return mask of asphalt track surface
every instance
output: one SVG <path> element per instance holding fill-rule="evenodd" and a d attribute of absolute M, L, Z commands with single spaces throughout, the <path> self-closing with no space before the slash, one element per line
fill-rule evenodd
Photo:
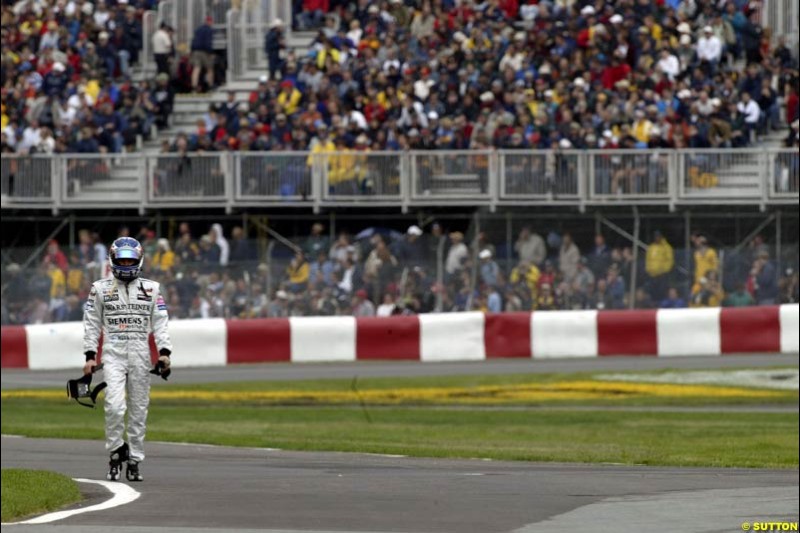
<path fill-rule="evenodd" d="M 143 531 L 147 532 L 300 531 L 493 533 L 497 532 L 540 533 L 584 531 L 719 532 L 741 531 L 742 521 L 798 521 L 798 470 L 667 468 L 603 465 L 546 464 L 464 460 L 417 459 L 360 454 L 291 452 L 276 450 L 148 443 L 148 458 L 143 465 L 144 483 L 130 484 L 143 494 L 138 500 L 114 509 L 76 515 L 50 525 L 3 527 L 11 531 L 74 532 Z M 106 455 L 101 442 L 2 437 L 2 467 L 37 468 L 57 471 L 75 477 L 103 479 Z M 110 497 L 104 489 L 83 484 L 89 499 L 81 505 L 91 505 Z"/>
<path fill-rule="evenodd" d="M 131 485 L 143 495 L 136 501 L 114 509 L 76 515 L 52 524 L 3 526 L 10 531 L 58 533 L 142 533 L 313 532 L 547 533 L 589 531 L 600 533 L 626 531 L 705 533 L 741 531 L 743 521 L 798 521 L 800 495 L 798 470 L 771 470 L 688 468 L 426 459 L 361 454 L 297 452 L 149 442 L 147 446 L 148 459 L 142 465 L 145 482 Z M 798 356 L 763 355 L 747 356 L 680 358 L 607 358 L 559 361 L 501 360 L 472 363 L 374 363 L 295 365 L 271 364 L 176 370 L 170 383 L 186 383 L 333 378 L 594 371 L 647 370 L 668 368 L 689 369 L 796 366 Z M 107 456 L 102 442 L 2 437 L 2 466 L 52 470 L 77 478 L 104 479 Z M 62 386 L 76 371 L 2 371 L 2 389 Z M 88 507 L 111 497 L 105 489 L 85 483 L 80 487 L 88 499 L 78 506 Z"/>
<path fill-rule="evenodd" d="M 605 357 L 586 359 L 535 360 L 529 359 L 495 359 L 483 361 L 443 363 L 401 362 L 371 362 L 316 364 L 280 363 L 252 364 L 210 368 L 175 368 L 168 383 L 153 379 L 154 386 L 200 383 L 269 380 L 283 381 L 336 378 L 398 377 L 571 372 L 676 369 L 703 369 L 744 368 L 798 365 L 798 355 L 763 354 L 708 357 Z M 64 387 L 67 380 L 79 377 L 80 370 L 39 371 L 3 369 L 1 384 L 2 390 L 25 388 Z M 176 359 L 183 356 L 177 353 Z"/>

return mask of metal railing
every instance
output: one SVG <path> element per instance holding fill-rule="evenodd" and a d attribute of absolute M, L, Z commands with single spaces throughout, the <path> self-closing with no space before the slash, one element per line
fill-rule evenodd
<path fill-rule="evenodd" d="M 405 157 L 396 152 L 369 152 L 349 151 L 330 155 L 318 155 L 315 167 L 322 173 L 322 195 L 324 199 L 348 200 L 373 200 L 380 199 L 399 202 L 402 198 L 401 193 L 401 176 L 404 170 Z"/>
<path fill-rule="evenodd" d="M 580 156 L 582 152 L 534 152 L 527 150 L 504 151 L 500 158 L 499 174 L 501 186 L 501 199 L 554 199 L 559 198 L 578 199 L 580 192 L 580 181 L 576 178 L 586 172 L 579 166 L 585 161 Z"/>
<path fill-rule="evenodd" d="M 138 205 L 141 211 L 151 207 L 208 205 L 230 208 L 234 207 L 289 205 L 320 207 L 342 205 L 380 206 L 449 205 L 487 205 L 493 208 L 506 205 L 610 205 L 660 204 L 671 206 L 694 204 L 755 204 L 763 209 L 770 204 L 789 204 L 798 202 L 799 152 L 789 149 L 728 150 L 490 151 L 330 152 L 312 155 L 308 152 L 228 152 L 209 154 L 68 154 L 52 156 L 4 156 L 2 164 L 2 208 L 52 208 L 125 206 Z"/>
<path fill-rule="evenodd" d="M 471 198 L 477 200 L 489 200 L 496 186 L 497 166 L 496 154 L 491 151 L 481 151 L 475 150 L 462 152 L 452 151 L 411 152 L 411 195 L 413 199 L 439 201 L 454 198 Z"/>
<path fill-rule="evenodd" d="M 767 168 L 767 152 L 755 149 L 751 150 L 738 149 L 727 151 L 705 150 L 691 150 L 679 154 L 679 171 L 681 175 L 682 196 L 700 197 L 704 196 L 738 198 L 749 198 L 763 195 Z M 755 175 L 759 179 L 752 179 Z"/>
<path fill-rule="evenodd" d="M 257 201 L 270 200 L 278 202 L 299 202 L 311 200 L 312 192 L 312 167 L 309 163 L 309 154 L 305 152 L 261 152 L 259 153 L 236 153 L 233 158 L 233 165 L 236 170 L 235 177 L 235 201 Z"/>
<path fill-rule="evenodd" d="M 167 201 L 171 202 L 225 201 L 228 181 L 225 176 L 230 172 L 230 159 L 221 154 L 161 154 L 147 157 L 146 161 L 148 192 L 148 201 L 153 202 Z"/>
<path fill-rule="evenodd" d="M 669 174 L 671 167 L 671 153 L 666 151 L 616 150 L 611 152 L 605 151 L 592 151 L 587 156 L 589 160 L 589 173 L 592 177 L 589 188 L 591 197 L 597 199 L 609 199 L 622 197 L 648 199 L 668 198 L 670 185 Z"/>
<path fill-rule="evenodd" d="M 0 172 L 1 180 L 0 191 L 3 199 L 12 198 L 19 201 L 33 204 L 52 201 L 53 195 L 53 167 L 54 159 L 50 158 L 10 157 L 4 155 L 0 161 Z"/>
<path fill-rule="evenodd" d="M 798 38 L 800 35 L 800 4 L 795 0 L 764 0 L 756 9 L 761 26 L 771 28 L 772 32 L 773 45 L 775 40 L 781 36 L 785 37 L 785 42 L 792 50 L 796 56 L 798 52 Z"/>
<path fill-rule="evenodd" d="M 143 35 L 142 44 L 142 51 L 140 59 L 142 70 L 146 75 L 155 72 L 156 68 L 154 60 L 152 45 L 152 39 L 153 33 L 158 29 L 158 15 L 156 11 L 152 10 L 146 10 L 142 17 L 142 31 Z"/>
<path fill-rule="evenodd" d="M 243 40 L 240 31 L 242 16 L 241 10 L 237 9 L 232 9 L 227 12 L 226 18 L 227 60 L 227 80 L 230 81 L 241 78 L 243 72 L 242 68 L 243 46 Z"/>
<path fill-rule="evenodd" d="M 173 44 L 177 50 L 182 44 L 190 49 L 193 36 L 196 29 L 203 24 L 206 14 L 206 2 L 195 0 L 163 0 L 158 5 L 158 23 L 166 22 L 175 29 Z"/>
<path fill-rule="evenodd" d="M 228 80 L 234 80 L 243 78 L 250 72 L 265 73 L 267 65 L 264 48 L 266 35 L 274 19 L 281 19 L 285 26 L 285 35 L 288 40 L 291 31 L 292 11 L 292 2 L 284 0 L 242 0 L 240 7 L 229 10 L 225 18 L 227 47 L 228 69 Z"/>

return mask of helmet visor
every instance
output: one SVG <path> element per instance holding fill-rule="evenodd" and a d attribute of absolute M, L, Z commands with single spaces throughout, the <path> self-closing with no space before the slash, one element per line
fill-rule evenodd
<path fill-rule="evenodd" d="M 137 251 L 133 249 L 129 248 L 124 248 L 117 251 L 116 255 L 116 259 L 132 259 L 137 260 L 139 259 Z"/>

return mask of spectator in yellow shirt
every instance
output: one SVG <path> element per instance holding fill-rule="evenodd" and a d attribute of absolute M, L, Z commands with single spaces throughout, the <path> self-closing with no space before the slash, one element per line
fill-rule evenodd
<path fill-rule="evenodd" d="M 50 290 L 50 296 L 51 300 L 59 300 L 64 298 L 66 293 L 66 281 L 64 273 L 54 262 L 48 262 L 47 267 L 47 274 L 51 281 Z"/>
<path fill-rule="evenodd" d="M 321 71 L 325 71 L 327 66 L 327 62 L 329 58 L 335 63 L 340 64 L 341 54 L 332 44 L 330 40 L 325 39 L 323 43 L 323 48 L 317 53 L 316 60 L 316 65 Z"/>
<path fill-rule="evenodd" d="M 701 277 L 694 285 L 692 289 L 692 295 L 690 303 L 690 307 L 720 307 L 725 298 L 725 294 L 720 285 L 716 271 L 709 271 L 707 277 Z"/>
<path fill-rule="evenodd" d="M 310 267 L 303 252 L 298 250 L 294 258 L 290 263 L 286 270 L 289 282 L 287 288 L 292 292 L 296 294 L 302 292 L 306 289 L 309 280 L 310 272 Z"/>
<path fill-rule="evenodd" d="M 511 272 L 509 280 L 512 285 L 523 284 L 528 288 L 531 296 L 531 301 L 536 302 L 537 296 L 538 283 L 541 275 L 540 271 L 536 265 L 534 265 L 527 261 L 521 261 Z"/>
<path fill-rule="evenodd" d="M 694 253 L 695 270 L 694 277 L 695 283 L 699 283 L 700 279 L 704 277 L 708 277 L 708 272 L 717 272 L 719 267 L 719 262 L 716 250 L 709 246 L 706 237 L 698 235 L 694 237 L 696 249 Z"/>
<path fill-rule="evenodd" d="M 335 142 L 335 153 L 330 156 L 330 168 L 328 176 L 328 182 L 331 192 L 335 192 L 341 194 L 357 194 L 357 185 L 354 180 L 355 176 L 354 170 L 355 162 L 355 157 L 352 152 L 346 146 L 344 137 L 338 137 Z"/>
<path fill-rule="evenodd" d="M 153 256 L 152 261 L 152 268 L 157 271 L 165 272 L 174 267 L 175 261 L 175 253 L 172 251 L 168 239 L 162 238 L 157 241 L 157 250 Z"/>
<path fill-rule="evenodd" d="M 646 253 L 646 271 L 650 279 L 649 280 L 650 289 L 649 294 L 654 301 L 659 301 L 664 298 L 667 289 L 669 284 L 669 275 L 672 271 L 674 267 L 674 255 L 673 248 L 663 236 L 659 230 L 654 233 L 654 240 L 648 247 Z"/>
<path fill-rule="evenodd" d="M 336 149 L 334 142 L 330 139 L 326 125 L 322 124 L 317 127 L 317 141 L 315 142 L 307 159 L 307 166 L 312 167 L 323 168 L 327 169 L 329 164 L 330 157 L 322 157 L 326 154 L 332 154 Z"/>
<path fill-rule="evenodd" d="M 647 120 L 644 110 L 638 109 L 634 112 L 635 120 L 633 124 L 632 131 L 633 136 L 640 142 L 646 143 L 650 140 L 650 136 L 653 125 L 651 121 Z"/>
<path fill-rule="evenodd" d="M 294 87 L 291 81 L 287 80 L 281 82 L 281 91 L 277 97 L 277 102 L 279 105 L 287 115 L 292 115 L 297 111 L 302 99 L 302 93 Z"/>
<path fill-rule="evenodd" d="M 84 280 L 84 268 L 80 263 L 80 259 L 77 252 L 74 251 L 70 253 L 69 260 L 70 265 L 67 273 L 66 282 L 66 287 L 68 294 L 74 295 L 80 293 Z"/>

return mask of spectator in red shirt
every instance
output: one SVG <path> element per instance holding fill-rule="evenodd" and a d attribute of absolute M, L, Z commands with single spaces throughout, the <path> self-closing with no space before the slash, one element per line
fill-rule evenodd
<path fill-rule="evenodd" d="M 68 270 L 69 264 L 66 255 L 61 250 L 58 241 L 53 238 L 48 245 L 47 252 L 43 261 L 44 264 L 55 264 L 60 269 L 65 272 Z"/>

